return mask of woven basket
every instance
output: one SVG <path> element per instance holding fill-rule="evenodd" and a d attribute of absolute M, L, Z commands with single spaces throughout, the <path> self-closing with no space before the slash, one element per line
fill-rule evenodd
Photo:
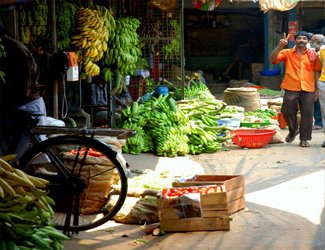
<path fill-rule="evenodd" d="M 241 147 L 246 148 L 261 148 L 267 145 L 271 140 L 276 131 L 272 130 L 264 129 L 236 129 L 238 130 L 234 130 L 231 132 L 235 135 L 232 139 L 234 143 Z"/>

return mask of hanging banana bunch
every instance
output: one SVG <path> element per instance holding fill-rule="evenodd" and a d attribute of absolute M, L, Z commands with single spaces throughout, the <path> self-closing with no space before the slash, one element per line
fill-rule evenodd
<path fill-rule="evenodd" d="M 78 7 L 76 5 L 65 0 L 59 0 L 56 5 L 56 16 L 57 38 L 57 47 L 58 51 L 62 51 L 65 50 L 69 47 L 71 40 L 70 35 L 74 32 L 75 26 L 75 22 L 74 17 Z"/>
<path fill-rule="evenodd" d="M 120 18 L 115 21 L 116 25 L 116 30 L 115 34 L 113 38 L 110 42 L 110 46 L 106 52 L 104 56 L 104 61 L 106 65 L 115 65 L 116 69 L 114 73 L 115 77 L 115 83 L 114 87 L 111 92 L 111 95 L 120 94 L 123 90 L 126 90 L 125 81 L 123 81 L 125 75 L 133 74 L 136 69 L 138 59 L 141 55 L 141 50 L 139 47 L 139 37 L 137 33 L 137 30 L 141 22 L 135 18 L 127 17 L 125 18 Z"/>
<path fill-rule="evenodd" d="M 20 8 L 20 21 L 21 35 L 21 39 L 25 44 L 29 44 L 33 42 L 38 38 L 42 40 L 46 39 L 48 36 L 48 31 L 47 27 L 48 21 L 47 16 L 48 18 L 48 6 L 46 0 L 34 0 L 29 7 L 26 8 L 25 6 Z"/>
<path fill-rule="evenodd" d="M 115 19 L 114 19 L 112 11 L 108 9 L 104 6 L 99 5 L 95 5 L 95 9 L 99 12 L 100 12 L 104 19 L 104 25 L 107 29 L 109 34 L 109 39 L 107 44 L 108 44 L 114 39 L 116 27 Z M 104 62 L 105 65 L 102 70 L 102 77 L 107 83 L 111 84 L 113 79 L 114 73 L 113 75 L 113 70 L 111 67 L 111 65 L 109 65 Z"/>
<path fill-rule="evenodd" d="M 100 70 L 99 66 L 95 63 L 103 57 L 104 53 L 107 49 L 107 44 L 109 36 L 107 28 L 104 25 L 104 19 L 100 13 L 96 10 L 81 7 L 76 13 L 76 34 L 72 38 L 72 42 L 79 52 L 78 53 L 78 61 L 82 63 L 83 69 L 87 75 L 91 77 L 96 76 L 100 74 Z"/>

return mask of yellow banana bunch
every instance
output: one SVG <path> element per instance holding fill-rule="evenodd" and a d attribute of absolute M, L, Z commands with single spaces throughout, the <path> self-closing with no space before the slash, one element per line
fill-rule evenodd
<path fill-rule="evenodd" d="M 47 180 L 26 174 L 26 173 L 19 169 L 13 168 L 9 163 L 4 160 L 0 158 L 0 198 L 5 198 L 6 196 L 15 197 L 19 195 L 25 195 L 28 191 L 40 188 L 45 188 L 49 183 Z"/>
<path fill-rule="evenodd" d="M 94 62 L 98 61 L 103 57 L 104 53 L 107 49 L 107 44 L 109 37 L 109 33 L 107 27 L 103 24 L 105 23 L 104 18 L 101 13 L 97 10 L 92 9 L 88 8 L 80 8 L 76 13 L 76 28 L 77 32 L 72 38 L 72 44 L 74 44 L 80 52 L 78 56 L 79 60 L 83 65 L 85 73 L 89 76 L 95 76 L 100 74 L 100 70 L 98 66 Z"/>
<path fill-rule="evenodd" d="M 21 39 L 25 44 L 29 44 L 32 40 L 36 40 L 36 38 L 44 39 L 47 37 L 48 29 L 47 25 L 48 23 L 48 6 L 46 0 L 36 0 L 26 7 L 27 6 L 20 6 L 19 10 L 20 18 L 21 35 Z"/>
<path fill-rule="evenodd" d="M 63 249 L 62 241 L 69 238 L 55 229 L 54 227 L 50 226 L 52 218 L 54 214 L 52 207 L 55 203 L 51 197 L 47 196 L 47 191 L 40 189 L 47 186 L 48 181 L 37 177 L 31 176 L 20 170 L 13 167 L 3 159 L 14 159 L 14 154 L 0 158 L 0 186 L 3 193 L 0 196 L 0 250 L 23 249 Z"/>
<path fill-rule="evenodd" d="M 88 62 L 84 64 L 84 70 L 87 75 L 91 77 L 96 76 L 100 74 L 100 70 L 99 66 L 90 60 Z"/>

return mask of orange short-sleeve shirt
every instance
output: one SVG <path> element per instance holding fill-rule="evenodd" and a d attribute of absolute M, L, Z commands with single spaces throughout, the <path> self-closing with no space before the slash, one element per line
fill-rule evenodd
<path fill-rule="evenodd" d="M 277 57 L 276 61 L 271 63 L 276 64 L 281 62 L 285 63 L 285 75 L 281 84 L 281 88 L 288 90 L 295 91 L 300 91 L 315 92 L 316 88 L 315 83 L 315 71 L 320 71 L 322 67 L 322 63 L 316 53 L 312 60 L 309 59 L 309 55 L 311 52 L 307 48 L 300 58 L 297 54 L 296 50 L 293 48 L 289 49 L 285 49 L 280 51 Z"/>

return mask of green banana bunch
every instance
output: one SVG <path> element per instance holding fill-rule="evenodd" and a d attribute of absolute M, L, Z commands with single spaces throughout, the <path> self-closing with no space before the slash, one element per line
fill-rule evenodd
<path fill-rule="evenodd" d="M 106 67 L 104 67 L 102 71 L 102 77 L 105 81 L 106 82 L 110 84 L 111 84 L 114 76 L 114 74 L 111 69 L 112 68 Z"/>
<path fill-rule="evenodd" d="M 111 33 L 110 41 L 110 45 L 104 55 L 104 62 L 106 67 L 110 67 L 114 66 L 119 73 L 115 75 L 114 83 L 115 83 L 113 90 L 110 95 L 119 94 L 124 90 L 128 90 L 127 89 L 125 82 L 121 81 L 126 75 L 133 74 L 136 69 L 138 60 L 141 55 L 141 50 L 139 46 L 139 37 L 137 33 L 137 30 L 140 24 L 139 20 L 135 18 L 128 17 L 126 18 L 120 18 L 116 20 L 111 26 L 117 26 L 113 33 Z M 113 23 L 113 21 L 108 21 L 105 23 Z M 114 20 L 111 16 L 109 20 Z"/>
<path fill-rule="evenodd" d="M 175 20 L 170 20 L 169 24 L 171 27 L 172 28 L 169 28 L 174 30 L 173 34 L 173 38 L 166 44 L 162 47 L 162 51 L 166 60 L 178 60 L 180 59 L 181 45 L 180 47 L 181 35 L 181 27 L 179 23 Z"/>
<path fill-rule="evenodd" d="M 128 128 L 134 130 L 136 133 L 136 135 L 127 139 L 126 144 L 122 149 L 124 153 L 136 154 L 140 154 L 141 152 L 145 152 L 152 151 L 153 149 L 153 144 L 149 135 L 150 134 L 145 133 L 142 127 L 134 123 L 124 123 L 124 128 Z"/>
<path fill-rule="evenodd" d="M 153 129 L 155 130 L 159 130 L 155 132 L 160 134 L 155 138 L 156 146 L 156 154 L 159 156 L 173 157 L 177 156 L 181 156 L 185 155 L 189 153 L 188 140 L 189 140 L 187 135 L 186 134 L 182 132 L 180 128 L 176 126 L 162 126 L 158 128 Z"/>
<path fill-rule="evenodd" d="M 77 6 L 76 5 L 65 0 L 59 0 L 56 4 L 56 11 L 57 43 L 57 49 L 60 51 L 66 50 L 69 46 L 71 41 L 70 35 L 74 32 L 75 28 L 75 19 L 74 21 L 75 14 L 77 10 Z"/>
<path fill-rule="evenodd" d="M 178 110 L 176 103 L 170 96 L 164 96 L 162 95 L 157 98 L 153 96 L 151 99 L 141 103 L 133 102 L 130 107 L 127 107 L 122 110 L 120 119 L 117 120 L 116 125 L 119 127 L 134 129 L 138 134 L 134 137 L 127 139 L 125 149 L 123 146 L 123 151 L 126 153 L 138 154 L 142 152 L 154 151 L 158 154 L 172 157 L 178 155 L 185 155 L 188 151 L 187 140 L 188 142 L 187 134 L 189 131 L 188 122 L 189 120 L 182 111 Z M 151 141 L 150 147 L 146 147 L 148 139 Z"/>

